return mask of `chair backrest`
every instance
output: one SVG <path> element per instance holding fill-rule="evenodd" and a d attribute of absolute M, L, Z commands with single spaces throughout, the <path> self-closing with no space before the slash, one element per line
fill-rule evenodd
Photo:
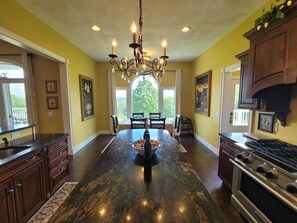
<path fill-rule="evenodd" d="M 118 126 L 118 118 L 116 114 L 112 114 L 111 116 L 113 123 L 113 128 L 114 134 L 117 134 Z"/>
<path fill-rule="evenodd" d="M 149 118 L 161 118 L 161 112 L 150 112 L 149 114 Z"/>
<path fill-rule="evenodd" d="M 176 132 L 179 133 L 180 133 L 181 127 L 181 123 L 182 115 L 178 114 L 176 114 L 175 118 L 175 122 L 174 129 L 176 129 Z"/>
<path fill-rule="evenodd" d="M 146 118 L 130 118 L 131 122 L 131 129 L 145 129 L 146 127 Z"/>
<path fill-rule="evenodd" d="M 165 129 L 165 124 L 166 118 L 150 118 L 150 128 L 153 129 Z"/>
<path fill-rule="evenodd" d="M 132 114 L 132 118 L 144 118 L 144 112 L 133 112 Z"/>

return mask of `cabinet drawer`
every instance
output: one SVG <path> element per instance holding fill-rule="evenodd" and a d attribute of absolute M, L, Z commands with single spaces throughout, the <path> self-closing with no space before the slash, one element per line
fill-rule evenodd
<path fill-rule="evenodd" d="M 53 153 L 48 156 L 48 162 L 50 166 L 51 164 L 59 159 L 61 158 L 59 157 L 64 157 L 66 156 L 67 158 L 68 152 L 68 147 L 66 146 L 62 148 Z"/>
<path fill-rule="evenodd" d="M 55 143 L 48 146 L 48 154 L 54 153 L 56 151 L 62 147 L 67 145 L 67 138 L 64 138 L 56 142 Z"/>
<path fill-rule="evenodd" d="M 50 176 L 56 174 L 58 172 L 62 171 L 63 167 L 70 162 L 64 157 L 60 157 L 62 158 L 58 160 L 51 165 L 49 167 L 49 172 Z"/>
<path fill-rule="evenodd" d="M 234 142 L 233 142 L 222 137 L 220 137 L 220 145 L 223 146 L 229 150 L 230 150 L 230 151 L 233 155 L 235 152 L 235 146 Z"/>
<path fill-rule="evenodd" d="M 57 170 L 54 174 L 50 176 L 50 189 L 52 195 L 66 180 L 69 174 L 69 165 L 67 161 L 66 165 L 63 166 Z"/>

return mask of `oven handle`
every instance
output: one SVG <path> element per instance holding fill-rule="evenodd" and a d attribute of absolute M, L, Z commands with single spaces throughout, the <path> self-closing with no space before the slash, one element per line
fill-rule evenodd
<path fill-rule="evenodd" d="M 270 192 L 275 196 L 281 200 L 286 204 L 292 209 L 296 212 L 297 212 L 297 207 L 295 206 L 289 201 L 284 197 L 271 188 L 261 181 L 256 177 L 232 159 L 229 159 L 230 163 L 231 162 L 237 167 L 244 172 L 250 177 L 263 187 Z"/>

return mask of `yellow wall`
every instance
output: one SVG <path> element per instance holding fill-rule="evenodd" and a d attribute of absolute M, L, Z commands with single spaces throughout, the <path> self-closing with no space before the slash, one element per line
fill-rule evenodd
<path fill-rule="evenodd" d="M 80 109 L 79 78 L 79 73 L 94 79 L 95 86 L 99 82 L 96 70 L 96 62 L 89 57 L 79 49 L 69 42 L 56 32 L 36 18 L 36 17 L 23 8 L 14 1 L 1 0 L 0 26 L 24 38 L 69 60 L 69 74 L 71 97 L 73 129 L 74 137 L 74 146 L 77 146 L 85 140 L 97 132 L 101 123 L 97 124 L 100 115 L 99 108 L 100 103 L 95 94 L 95 118 L 82 122 L 81 118 Z M 58 123 L 61 120 L 53 120 L 54 123 Z"/>
<path fill-rule="evenodd" d="M 63 133 L 63 122 L 62 111 L 61 96 L 61 92 L 59 80 L 59 68 L 58 63 L 52 61 L 43 57 L 34 54 L 33 59 L 33 71 L 35 78 L 35 88 L 37 93 L 36 96 L 38 104 L 37 103 L 38 119 L 38 133 Z M 48 80 L 57 80 L 57 85 L 58 93 L 46 93 L 46 88 L 45 81 Z M 51 96 L 58 96 L 58 109 L 48 109 L 47 102 L 47 97 Z M 49 112 L 51 112 L 52 116 L 49 115 Z"/>
<path fill-rule="evenodd" d="M 194 61 L 193 64 L 194 76 L 201 74 L 208 70 L 212 70 L 211 110 L 210 117 L 208 117 L 198 114 L 194 114 L 195 133 L 201 137 L 214 147 L 218 149 L 218 138 L 219 120 L 215 115 L 220 109 L 221 76 L 222 78 L 221 70 L 224 68 L 239 62 L 234 56 L 248 49 L 249 47 L 249 42 L 242 35 L 253 28 L 254 22 L 262 13 L 262 7 L 260 9 L 243 22 L 231 32 L 225 36 Z M 291 104 L 291 108 L 292 112 L 288 115 L 286 127 L 280 127 L 278 132 L 271 134 L 260 131 L 257 130 L 258 112 L 254 113 L 253 117 L 253 131 L 263 134 L 265 134 L 297 145 L 297 139 L 294 134 L 297 130 L 297 109 L 296 88 L 294 86 Z M 275 3 L 275 1 L 271 1 L 266 4 L 265 9 L 268 10 L 271 3 Z"/>

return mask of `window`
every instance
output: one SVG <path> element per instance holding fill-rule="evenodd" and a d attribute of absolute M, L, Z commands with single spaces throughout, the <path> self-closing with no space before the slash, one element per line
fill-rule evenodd
<path fill-rule="evenodd" d="M 235 85 L 234 103 L 234 109 L 233 122 L 233 126 L 248 126 L 249 116 L 249 110 L 245 109 L 240 109 L 238 108 L 239 96 L 239 89 L 240 85 L 238 84 Z"/>
<path fill-rule="evenodd" d="M 5 62 L 0 62 L 0 117 L 1 121 L 0 123 L 0 127 L 5 127 L 18 124 L 28 124 L 27 102 L 26 98 L 25 85 L 24 75 L 22 67 L 16 65 L 11 63 Z"/>
<path fill-rule="evenodd" d="M 118 120 L 121 121 L 127 119 L 128 119 L 127 101 L 127 89 L 116 88 L 116 104 L 117 108 Z"/>
<path fill-rule="evenodd" d="M 158 84 L 157 82 L 153 77 L 149 76 L 145 77 L 143 76 L 138 76 L 132 83 L 131 93 L 132 99 L 132 112 L 144 112 L 145 116 L 145 117 L 149 117 L 149 112 L 157 112 L 159 111 L 158 100 L 159 91 L 158 90 Z"/>
<path fill-rule="evenodd" d="M 175 89 L 173 88 L 164 88 L 162 91 L 162 96 L 163 94 L 162 100 L 163 112 L 163 116 L 167 118 L 168 120 L 173 121 L 174 121 L 175 111 Z"/>
<path fill-rule="evenodd" d="M 115 88 L 116 102 L 117 112 L 119 121 L 125 120 L 131 117 L 132 112 L 145 112 L 145 117 L 149 117 L 149 112 L 161 112 L 163 116 L 167 118 L 167 120 L 174 121 L 176 102 L 175 98 L 175 87 L 159 87 L 159 84 L 153 77 L 149 76 L 144 77 L 140 76 L 134 79 L 131 84 L 130 88 L 118 87 Z"/>

